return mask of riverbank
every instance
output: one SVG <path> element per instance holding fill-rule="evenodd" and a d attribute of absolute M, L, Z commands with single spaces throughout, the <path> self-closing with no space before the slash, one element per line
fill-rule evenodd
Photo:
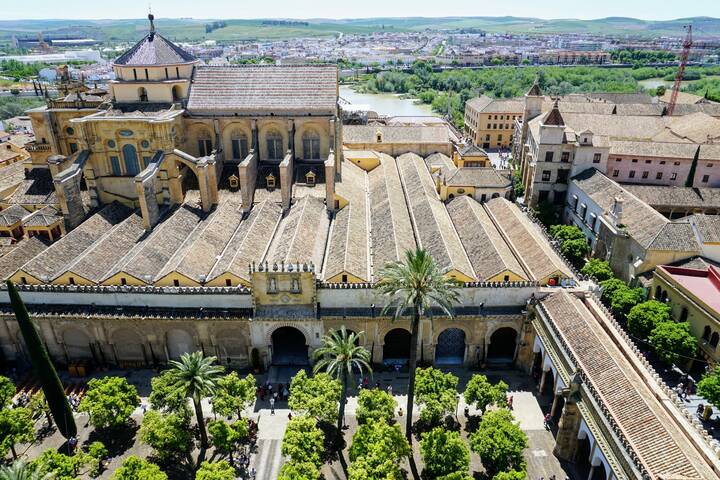
<path fill-rule="evenodd" d="M 360 93 L 355 91 L 351 85 L 341 85 L 339 89 L 340 91 L 340 97 L 356 105 L 367 105 L 369 109 L 381 116 L 438 116 L 432 110 L 430 105 L 421 103 L 419 99 L 406 98 L 402 94 L 384 93 L 375 94 L 373 93 Z"/>

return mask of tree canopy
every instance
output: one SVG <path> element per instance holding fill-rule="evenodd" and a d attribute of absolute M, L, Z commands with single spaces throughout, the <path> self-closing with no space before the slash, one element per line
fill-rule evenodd
<path fill-rule="evenodd" d="M 581 270 L 581 273 L 595 278 L 599 283 L 609 279 L 614 278 L 614 274 L 607 261 L 595 258 L 590 258 Z"/>
<path fill-rule="evenodd" d="M 458 432 L 448 430 L 442 427 L 437 427 L 429 432 L 423 433 L 420 445 L 421 452 L 425 467 L 423 473 L 431 478 L 436 478 L 458 472 L 467 473 L 470 461 L 469 450 L 465 443 Z"/>
<path fill-rule="evenodd" d="M 353 436 L 352 444 L 349 452 L 349 456 L 352 461 L 370 454 L 373 450 L 378 449 L 391 458 L 397 461 L 410 454 L 410 448 L 398 425 L 389 425 L 382 421 L 371 421 L 360 426 Z"/>
<path fill-rule="evenodd" d="M 236 480 L 236 473 L 234 468 L 227 462 L 223 460 L 213 462 L 203 461 L 196 473 L 195 480 Z"/>
<path fill-rule="evenodd" d="M 232 372 L 217 381 L 217 388 L 214 395 L 213 402 L 213 410 L 220 415 L 228 416 L 234 414 L 241 418 L 243 410 L 254 404 L 256 393 L 256 381 L 253 375 L 249 374 L 244 378 L 240 378 L 236 372 Z"/>
<path fill-rule="evenodd" d="M 471 404 L 484 413 L 487 408 L 492 405 L 502 405 L 507 401 L 506 394 L 508 387 L 506 383 L 501 380 L 494 384 L 490 383 L 485 375 L 476 374 L 471 377 L 467 384 L 464 392 L 464 396 L 466 403 Z"/>
<path fill-rule="evenodd" d="M 34 425 L 32 419 L 32 413 L 28 408 L 20 407 L 9 409 L 7 408 L 0 410 L 0 458 L 4 458 L 10 450 L 14 459 L 17 458 L 15 448 L 15 444 L 31 442 L 35 439 L 35 434 Z"/>
<path fill-rule="evenodd" d="M 605 306 L 610 306 L 612 299 L 612 297 L 616 291 L 622 288 L 627 288 L 627 285 L 621 280 L 616 278 L 612 278 L 607 280 L 599 282 L 602 289 L 601 300 L 607 305 Z"/>
<path fill-rule="evenodd" d="M 282 466 L 277 480 L 320 480 L 320 473 L 318 468 L 313 463 L 307 462 L 301 462 L 289 461 Z"/>
<path fill-rule="evenodd" d="M 53 449 L 48 449 L 32 462 L 35 471 L 42 475 L 49 475 L 54 480 L 76 480 L 83 473 L 85 468 L 90 462 L 91 458 L 82 452 L 77 452 L 71 456 L 60 453 Z"/>
<path fill-rule="evenodd" d="M 611 308 L 614 314 L 625 318 L 629 312 L 634 306 L 643 301 L 645 292 L 642 288 L 632 288 L 625 286 L 617 289 L 612 295 L 611 304 Z"/>
<path fill-rule="evenodd" d="M 628 330 L 634 335 L 642 339 L 646 339 L 657 325 L 671 320 L 671 309 L 669 305 L 655 300 L 649 300 L 649 301 L 637 304 L 631 308 L 627 316 L 627 322 Z"/>
<path fill-rule="evenodd" d="M 713 370 L 703 375 L 703 376 L 697 385 L 697 392 L 711 403 L 718 408 L 720 408 L 720 369 L 716 369 Z"/>
<path fill-rule="evenodd" d="M 576 226 L 572 225 L 557 224 L 550 226 L 549 231 L 550 235 L 561 242 L 564 242 L 574 240 L 585 240 L 585 237 L 582 231 Z"/>
<path fill-rule="evenodd" d="M 304 463 L 306 462 L 314 464 L 318 469 L 322 463 L 321 459 L 325 437 L 323 431 L 317 427 L 317 422 L 315 418 L 307 416 L 295 416 L 288 423 L 283 440 L 281 449 L 283 454 L 295 462 Z"/>
<path fill-rule="evenodd" d="M 356 411 L 357 422 L 361 424 L 371 421 L 380 420 L 390 422 L 394 418 L 397 407 L 397 402 L 392 395 L 382 389 L 375 388 L 373 389 L 364 389 L 360 391 L 358 398 L 358 405 Z"/>
<path fill-rule="evenodd" d="M 8 378 L 0 375 L 0 409 L 9 406 L 16 392 L 16 388 L 13 382 Z"/>
<path fill-rule="evenodd" d="M 677 323 L 673 321 L 668 321 L 659 324 L 653 329 L 648 339 L 658 357 L 667 364 L 676 364 L 680 365 L 689 363 L 695 356 L 697 349 L 697 341 L 691 332 L 689 322 L 683 322 Z"/>
<path fill-rule="evenodd" d="M 151 379 L 151 393 L 149 399 L 152 408 L 160 411 L 164 413 L 177 413 L 185 416 L 189 416 L 190 412 L 187 398 L 184 391 L 178 386 L 171 370 L 167 370 Z"/>
<path fill-rule="evenodd" d="M 129 384 L 124 377 L 105 377 L 92 379 L 88 383 L 88 389 L 80 404 L 79 410 L 89 414 L 89 422 L 96 427 L 101 429 L 117 427 L 125 424 L 132 413 L 140 404 L 140 398 L 135 387 Z"/>
<path fill-rule="evenodd" d="M 416 401 L 421 408 L 420 417 L 423 420 L 433 424 L 441 421 L 444 416 L 452 412 L 457 406 L 457 392 L 458 378 L 451 373 L 445 373 L 432 367 L 426 368 L 418 368 L 416 373 L 415 394 Z"/>
<path fill-rule="evenodd" d="M 175 413 L 164 414 L 154 410 L 150 410 L 145 415 L 139 431 L 139 437 L 142 442 L 153 448 L 155 456 L 161 459 L 167 459 L 175 457 L 185 458 L 190 450 L 192 440 L 190 426 L 188 417 Z"/>
<path fill-rule="evenodd" d="M 112 477 L 112 480 L 168 480 L 168 476 L 156 465 L 145 460 L 139 458 L 136 456 L 132 455 L 125 459 L 121 466 L 115 471 Z"/>
<path fill-rule="evenodd" d="M 300 370 L 292 379 L 290 387 L 290 395 L 288 401 L 289 408 L 295 412 L 309 415 L 321 420 L 331 423 L 337 418 L 339 402 L 342 388 L 340 382 L 334 379 L 328 373 L 318 373 L 309 378 L 304 370 Z"/>
<path fill-rule="evenodd" d="M 242 418 L 231 424 L 229 424 L 222 420 L 214 420 L 209 422 L 208 427 L 208 431 L 210 435 L 211 444 L 220 452 L 230 456 L 231 463 L 234 463 L 233 454 L 242 442 L 247 441 L 249 434 L 249 428 L 247 419 Z"/>
<path fill-rule="evenodd" d="M 526 463 L 522 455 L 523 451 L 528 445 L 527 437 L 514 420 L 511 412 L 505 408 L 488 412 L 483 416 L 478 428 L 470 437 L 471 449 L 480 455 L 484 467 L 487 473 L 492 476 L 499 472 L 511 470 L 525 471 Z"/>

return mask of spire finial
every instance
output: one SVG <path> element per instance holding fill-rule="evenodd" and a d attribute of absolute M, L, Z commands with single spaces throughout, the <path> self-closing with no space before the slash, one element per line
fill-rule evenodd
<path fill-rule="evenodd" d="M 148 19 L 150 23 L 150 31 L 151 35 L 155 33 L 154 16 L 151 11 L 151 7 L 149 5 L 149 10 Z"/>

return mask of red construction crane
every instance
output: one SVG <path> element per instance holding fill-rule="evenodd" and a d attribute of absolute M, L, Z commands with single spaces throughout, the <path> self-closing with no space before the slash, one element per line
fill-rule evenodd
<path fill-rule="evenodd" d="M 683 43 L 683 48 L 680 57 L 680 62 L 679 67 L 672 90 L 671 99 L 667 111 L 667 115 L 671 116 L 673 113 L 681 86 L 690 51 L 693 45 L 692 36 L 692 25 L 686 25 L 687 34 Z"/>

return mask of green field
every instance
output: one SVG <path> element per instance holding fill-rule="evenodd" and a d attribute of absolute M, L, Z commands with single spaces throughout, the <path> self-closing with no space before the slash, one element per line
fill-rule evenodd
<path fill-rule="evenodd" d="M 308 21 L 308 25 L 263 25 L 262 20 L 226 20 L 227 26 L 209 33 L 205 33 L 205 24 L 213 20 L 191 19 L 168 19 L 160 18 L 156 20 L 159 31 L 167 37 L 177 41 L 217 40 L 222 41 L 253 40 L 269 40 L 291 38 L 370 33 L 380 31 L 402 31 L 478 29 L 490 32 L 529 33 L 584 33 L 614 35 L 629 35 L 643 37 L 666 35 L 683 35 L 683 24 L 692 23 L 699 34 L 720 36 L 720 19 L 701 17 L 662 21 L 649 21 L 619 17 L 591 20 L 575 20 L 571 19 L 549 20 L 515 17 L 472 17 L 412 18 L 381 18 L 338 20 L 317 19 Z M 8 42 L 13 35 L 35 35 L 40 32 L 55 33 L 81 34 L 107 42 L 129 42 L 137 39 L 148 30 L 147 19 L 129 19 L 125 20 L 36 20 L 0 21 L 0 42 Z"/>

